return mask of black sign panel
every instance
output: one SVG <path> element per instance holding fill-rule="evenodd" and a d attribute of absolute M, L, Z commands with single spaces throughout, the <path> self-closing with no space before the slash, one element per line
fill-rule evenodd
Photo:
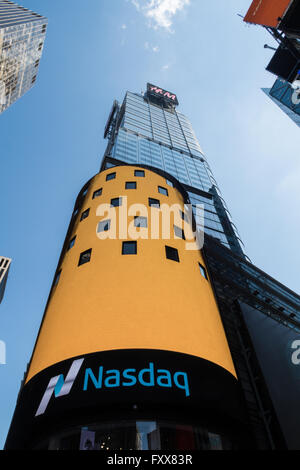
<path fill-rule="evenodd" d="M 300 69 L 300 56 L 298 57 L 288 49 L 283 47 L 279 47 L 273 56 L 271 60 L 266 69 L 266 70 L 287 81 L 291 83 L 295 80 L 297 76 Z"/>
<path fill-rule="evenodd" d="M 6 449 L 21 448 L 31 448 L 33 443 L 73 424 L 87 422 L 99 415 L 101 420 L 112 420 L 116 416 L 126 420 L 133 411 L 144 416 L 178 417 L 181 413 L 184 417 L 207 416 L 210 421 L 216 420 L 235 424 L 231 426 L 236 429 L 244 426 L 245 417 L 243 411 L 238 383 L 234 376 L 222 368 L 208 361 L 192 356 L 173 352 L 154 350 L 117 350 L 97 353 L 75 358 L 56 364 L 33 377 L 23 388 L 19 396 L 15 413 L 6 444 Z"/>

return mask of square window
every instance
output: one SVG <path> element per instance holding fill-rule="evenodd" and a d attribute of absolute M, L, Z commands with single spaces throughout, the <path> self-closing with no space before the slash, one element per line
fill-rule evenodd
<path fill-rule="evenodd" d="M 134 226 L 136 227 L 140 227 L 147 228 L 148 226 L 147 222 L 147 218 L 145 217 L 139 216 L 135 216 L 134 219 Z"/>
<path fill-rule="evenodd" d="M 86 196 L 86 195 L 88 191 L 88 189 L 85 189 L 82 194 L 82 197 Z"/>
<path fill-rule="evenodd" d="M 137 177 L 145 177 L 145 172 L 142 170 L 135 170 L 134 175 Z"/>
<path fill-rule="evenodd" d="M 114 207 L 118 207 L 122 205 L 122 198 L 120 197 L 118 198 L 113 198 L 111 201 L 111 206 Z"/>
<path fill-rule="evenodd" d="M 90 262 L 92 249 L 90 249 L 83 252 L 81 253 L 79 259 L 78 266 L 82 265 L 86 263 Z"/>
<path fill-rule="evenodd" d="M 180 228 L 179 227 L 174 225 L 174 232 L 175 236 L 184 240 L 185 240 L 185 238 L 184 231 Z"/>
<path fill-rule="evenodd" d="M 137 187 L 137 186 L 136 182 L 126 182 L 125 189 L 136 189 Z"/>
<path fill-rule="evenodd" d="M 80 220 L 81 221 L 85 219 L 89 216 L 90 209 L 88 209 L 82 213 Z"/>
<path fill-rule="evenodd" d="M 106 176 L 106 181 L 109 181 L 116 178 L 116 173 L 114 172 L 115 173 L 111 173 Z"/>
<path fill-rule="evenodd" d="M 156 199 L 152 198 L 149 198 L 149 206 L 152 207 L 160 208 L 160 201 Z"/>
<path fill-rule="evenodd" d="M 68 246 L 68 250 L 69 250 L 74 246 L 76 238 L 76 236 L 74 236 L 70 241 Z"/>
<path fill-rule="evenodd" d="M 166 258 L 174 261 L 179 262 L 179 257 L 178 250 L 172 247 L 166 246 L 165 245 L 166 254 Z"/>
<path fill-rule="evenodd" d="M 95 191 L 94 190 L 93 196 L 92 198 L 94 199 L 102 195 L 102 188 L 99 189 Z"/>
<path fill-rule="evenodd" d="M 158 191 L 159 193 L 164 195 L 167 196 L 168 196 L 168 191 L 167 189 L 160 186 L 158 186 Z"/>
<path fill-rule="evenodd" d="M 169 186 L 174 187 L 174 186 L 173 182 L 167 179 L 166 178 L 166 182 Z"/>
<path fill-rule="evenodd" d="M 199 265 L 200 271 L 202 276 L 207 280 L 208 280 L 208 277 L 207 272 L 204 266 L 201 265 L 203 264 L 198 263 Z"/>
<path fill-rule="evenodd" d="M 128 241 L 122 243 L 122 255 L 136 255 L 137 253 L 137 242 L 135 241 Z"/>
<path fill-rule="evenodd" d="M 111 224 L 111 220 L 109 219 L 99 222 L 97 230 L 98 234 L 99 232 L 108 231 L 110 228 Z"/>

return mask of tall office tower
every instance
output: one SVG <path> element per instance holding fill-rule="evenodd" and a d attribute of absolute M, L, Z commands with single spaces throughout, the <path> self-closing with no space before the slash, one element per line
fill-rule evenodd
<path fill-rule="evenodd" d="M 300 89 L 293 89 L 291 85 L 287 82 L 280 79 L 277 79 L 272 87 L 273 88 L 263 88 L 264 93 L 284 112 L 300 127 Z"/>
<path fill-rule="evenodd" d="M 12 2 L 7 0 L 0 0 L 0 114 L 4 111 L 27 91 L 33 87 L 37 77 L 39 64 L 42 54 L 46 33 L 48 19 L 44 17 Z"/>
<path fill-rule="evenodd" d="M 22 384 L 5 447 L 9 449 L 44 449 L 143 450 L 268 449 L 300 446 L 297 430 L 300 415 L 297 385 L 300 321 L 300 297 L 251 264 L 246 258 L 210 169 L 187 118 L 177 111 L 178 100 L 175 94 L 149 84 L 145 94 L 127 93 L 122 105 L 114 102 L 105 130 L 108 144 L 99 172 L 84 185 L 77 198 L 32 356 Z M 197 202 L 205 205 L 205 225 L 197 211 Z M 206 232 L 203 250 L 198 243 L 204 226 Z"/>
<path fill-rule="evenodd" d="M 143 95 L 128 92 L 121 106 L 115 101 L 105 130 L 105 137 L 110 137 L 105 157 L 129 163 L 139 163 L 153 166 L 171 174 L 180 181 L 188 193 L 190 201 L 194 208 L 198 205 L 203 205 L 205 209 L 205 233 L 209 234 L 237 253 L 243 255 L 240 238 L 236 228 L 207 161 L 202 151 L 188 118 L 176 110 L 178 103 L 176 95 L 153 85 L 147 84 L 147 92 Z M 196 220 L 199 229 L 203 230 L 203 220 Z"/>
<path fill-rule="evenodd" d="M 3 257 L 0 256 L 0 304 L 3 298 L 7 280 L 9 270 L 11 263 L 11 259 Z"/>

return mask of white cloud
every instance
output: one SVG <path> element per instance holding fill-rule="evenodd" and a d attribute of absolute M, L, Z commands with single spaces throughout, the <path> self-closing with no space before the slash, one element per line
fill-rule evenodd
<path fill-rule="evenodd" d="M 141 6 L 140 0 L 131 0 L 133 4 L 137 9 L 138 11 L 142 11 L 145 16 L 150 20 L 150 24 L 154 29 L 163 28 L 171 32 L 171 27 L 173 23 L 173 18 L 177 12 L 183 10 L 185 6 L 190 5 L 190 0 L 149 0 L 145 6 Z"/>
<path fill-rule="evenodd" d="M 167 64 L 163 66 L 162 69 L 163 70 L 168 70 L 170 66 L 171 65 Z"/>
<path fill-rule="evenodd" d="M 121 29 L 125 30 L 126 28 L 127 30 L 127 25 L 125 24 L 124 23 L 121 27 Z"/>
<path fill-rule="evenodd" d="M 151 45 L 148 41 L 144 43 L 144 48 L 147 50 L 151 50 L 156 53 L 157 52 L 159 52 L 159 48 L 160 47 L 156 46 Z"/>

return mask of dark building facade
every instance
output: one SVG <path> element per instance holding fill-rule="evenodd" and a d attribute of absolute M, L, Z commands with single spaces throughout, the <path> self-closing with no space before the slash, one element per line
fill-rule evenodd
<path fill-rule="evenodd" d="M 300 297 L 251 264 L 244 253 L 237 231 L 189 120 L 177 111 L 178 99 L 175 94 L 149 83 L 144 94 L 127 93 L 122 105 L 114 101 L 104 133 L 109 142 L 99 171 L 81 190 L 77 198 L 33 353 L 23 381 L 6 443 L 6 449 L 174 450 L 273 449 L 300 448 L 299 438 L 291 437 L 300 413 L 293 395 L 295 407 L 287 411 L 285 400 L 297 381 L 300 317 Z M 278 365 L 284 370 L 286 362 L 292 373 L 285 376 L 285 394 L 275 394 Z M 273 341 L 280 341 L 275 367 L 271 368 Z M 268 333 L 261 337 L 261 321 Z M 295 418 L 289 421 L 288 411 Z"/>

